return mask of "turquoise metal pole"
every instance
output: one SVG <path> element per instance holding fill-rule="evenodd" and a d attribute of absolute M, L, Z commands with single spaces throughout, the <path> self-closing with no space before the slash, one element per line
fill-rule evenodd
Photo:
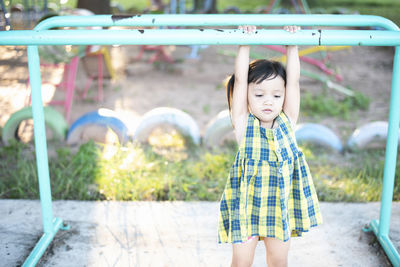
<path fill-rule="evenodd" d="M 218 27 L 247 25 L 270 26 L 296 25 L 303 26 L 352 26 L 356 27 L 371 26 L 381 27 L 390 30 L 398 30 L 397 25 L 385 18 L 379 16 L 367 15 L 304 15 L 277 15 L 273 14 L 263 15 L 258 14 L 236 15 L 190 14 L 177 14 L 173 15 L 136 15 L 118 16 L 106 15 L 84 16 L 62 16 L 52 17 L 43 21 L 36 26 L 34 30 L 44 30 L 56 27 L 62 27 L 67 26 L 71 27 L 90 26 L 147 26 L 151 27 L 158 26 L 192 26 L 201 27 L 218 26 Z"/>
<path fill-rule="evenodd" d="M 393 68 L 392 87 L 390 100 L 389 119 L 388 117 L 389 125 L 388 132 L 385 155 L 385 161 L 383 183 L 381 200 L 382 206 L 380 215 L 379 226 L 379 235 L 388 236 L 390 220 L 395 175 L 398 143 L 398 131 L 400 123 L 400 77 L 399 79 L 400 71 L 400 46 L 396 47 L 394 59 Z"/>
<path fill-rule="evenodd" d="M 52 212 L 51 193 L 48 163 L 46 137 L 44 115 L 41 92 L 41 87 L 40 64 L 37 46 L 28 46 L 28 60 L 30 83 L 31 87 L 32 109 L 34 124 L 34 132 L 35 148 L 37 163 L 39 181 L 39 185 L 41 204 L 44 233 L 52 233 L 53 229 L 52 224 L 53 216 Z"/>
<path fill-rule="evenodd" d="M 48 165 L 47 148 L 46 139 L 45 124 L 41 92 L 41 87 L 40 64 L 37 46 L 28 46 L 28 62 L 31 90 L 33 121 L 34 119 L 34 135 L 36 156 L 38 172 L 39 191 L 40 195 L 43 227 L 44 234 L 41 238 L 25 261 L 23 266 L 35 266 L 38 261 L 62 225 L 62 220 L 58 218 L 53 219 L 50 181 Z"/>
<path fill-rule="evenodd" d="M 65 30 L 17 31 L 10 31 L 1 33 L 0 45 L 62 45 L 66 44 L 73 45 L 98 44 L 107 45 L 119 44 L 126 45 L 142 45 L 146 44 L 167 45 L 195 45 L 199 44 L 228 45 L 246 44 L 255 45 L 269 44 L 278 45 L 341 45 L 364 46 L 400 46 L 400 31 L 380 31 L 358 30 L 302 30 L 294 34 L 288 32 L 281 29 L 277 30 L 258 30 L 254 35 L 248 35 L 237 29 L 224 30 L 198 29 L 148 29 L 146 30 Z"/>

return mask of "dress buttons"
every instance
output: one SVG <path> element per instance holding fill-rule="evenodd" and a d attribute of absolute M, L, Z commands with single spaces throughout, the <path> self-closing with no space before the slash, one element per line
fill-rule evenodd
<path fill-rule="evenodd" d="M 279 167 L 278 171 L 281 175 L 282 171 L 282 167 Z"/>
<path fill-rule="evenodd" d="M 279 148 L 277 148 L 276 152 L 279 153 L 281 153 L 281 149 Z"/>

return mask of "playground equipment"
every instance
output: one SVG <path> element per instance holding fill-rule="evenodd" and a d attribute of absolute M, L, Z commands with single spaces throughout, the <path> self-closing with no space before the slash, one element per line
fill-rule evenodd
<path fill-rule="evenodd" d="M 193 118 L 188 114 L 178 109 L 165 107 L 159 107 L 161 108 L 156 108 L 148 112 L 143 116 L 136 129 L 133 135 L 133 140 L 137 140 L 142 142 L 146 142 L 148 137 L 154 129 L 158 126 L 166 124 L 176 127 L 184 136 L 190 137 L 194 144 L 200 144 L 200 133 L 199 128 L 197 124 Z"/>
<path fill-rule="evenodd" d="M 65 90 L 65 95 L 64 100 L 52 100 L 49 104 L 58 105 L 64 105 L 64 114 L 67 121 L 69 121 L 73 98 L 75 86 L 75 82 L 76 78 L 79 59 L 79 56 L 75 56 L 68 62 L 64 63 L 63 79 L 59 85 L 56 85 Z M 55 68 L 59 66 L 59 63 L 51 64 L 53 63 L 44 63 L 40 66 Z M 30 84 L 30 77 L 28 77 L 27 86 Z M 29 102 L 31 102 L 31 96 L 29 93 L 28 99 L 29 97 Z M 44 81 L 45 84 L 49 82 Z"/>
<path fill-rule="evenodd" d="M 209 46 L 204 45 L 200 46 L 201 45 L 193 45 L 195 46 L 191 46 L 191 50 L 190 54 L 186 55 L 185 58 L 188 59 L 199 59 L 200 57 L 198 53 L 200 49 L 204 49 L 208 47 Z M 210 13 L 208 12 L 212 9 L 213 0 L 205 0 L 204 3 L 204 7 L 201 13 Z M 170 0 L 170 6 L 169 13 L 172 14 L 176 14 L 177 12 L 177 0 Z M 186 13 L 185 4 L 185 0 L 179 0 L 179 14 L 184 14 Z M 193 13 L 198 12 L 198 4 L 196 4 L 196 0 L 194 0 L 194 7 L 192 11 L 191 12 Z"/>
<path fill-rule="evenodd" d="M 115 79 L 115 73 L 114 69 L 112 65 L 111 58 L 107 47 L 104 46 L 100 47 L 95 47 L 95 49 L 91 46 L 87 46 L 85 55 L 81 59 L 86 73 L 88 77 L 83 93 L 82 98 L 86 98 L 90 86 L 94 79 L 98 79 L 98 88 L 97 97 L 95 97 L 95 101 L 103 101 L 103 78 L 108 78 Z"/>
<path fill-rule="evenodd" d="M 328 75 L 334 75 L 337 81 L 342 81 L 342 77 L 340 75 L 336 74 L 326 66 L 324 62 L 319 61 L 310 57 L 306 57 L 307 54 L 313 53 L 318 51 L 320 52 L 324 52 L 329 50 L 334 51 L 349 48 L 345 46 L 328 47 L 320 46 L 316 46 L 299 51 L 299 55 L 301 60 L 310 64 L 312 64 L 318 67 Z M 296 13 L 311 14 L 311 12 L 307 0 L 291 0 L 290 2 L 295 9 Z M 318 77 L 315 73 L 308 72 L 304 72 L 301 74 L 321 81 L 330 88 L 337 89 L 342 92 L 347 90 L 346 89 L 342 90 L 343 87 L 330 81 L 325 78 Z M 266 10 L 266 13 L 280 13 L 278 8 L 280 4 L 281 0 L 271 0 L 269 5 Z M 285 49 L 278 46 L 268 45 L 268 48 L 278 52 L 285 53 Z M 273 59 L 282 62 L 286 62 L 286 54 L 278 58 Z M 351 93 L 347 95 L 351 95 Z"/>
<path fill-rule="evenodd" d="M 339 84 L 332 82 L 328 77 L 314 73 L 314 72 L 307 71 L 303 69 L 301 71 L 301 75 L 317 80 L 321 82 L 328 88 L 330 88 L 342 93 L 348 96 L 353 96 L 355 95 L 353 91 L 350 90 Z"/>
<path fill-rule="evenodd" d="M 21 124 L 24 120 L 33 119 L 33 113 L 31 107 L 26 107 L 14 113 L 13 113 L 7 121 L 3 129 L 2 134 L 2 140 L 4 144 L 8 145 L 10 140 L 19 138 L 17 133 Z M 68 128 L 67 123 L 61 114 L 56 110 L 48 106 L 44 108 L 44 115 L 45 123 L 52 131 L 54 137 L 60 140 L 64 140 L 66 136 Z"/>
<path fill-rule="evenodd" d="M 398 129 L 400 121 L 400 80 L 398 76 L 400 69 L 400 30 L 392 21 L 377 16 L 355 15 L 149 15 L 121 16 L 99 15 L 100 16 L 72 17 L 65 16 L 51 18 L 42 22 L 32 31 L 12 31 L 0 32 L 0 45 L 27 45 L 29 69 L 31 80 L 32 100 L 35 141 L 44 234 L 26 260 L 23 266 L 32 266 L 36 264 L 54 237 L 58 230 L 65 228 L 61 218 L 53 218 L 46 140 L 44 118 L 41 95 L 40 76 L 40 64 L 37 45 L 86 45 L 90 44 L 105 45 L 121 44 L 140 45 L 146 44 L 163 45 L 197 45 L 201 44 L 216 45 L 246 45 L 264 45 L 268 44 L 279 45 L 339 45 L 362 46 L 396 46 L 394 60 L 387 143 L 386 150 L 380 216 L 379 220 L 372 220 L 369 225 L 364 231 L 373 231 L 393 265 L 400 266 L 400 256 L 389 237 L 389 230 L 391 207 L 392 202 L 398 142 Z M 221 27 L 236 27 L 240 25 L 282 26 L 287 25 L 312 26 L 350 26 L 355 27 L 376 26 L 385 28 L 385 31 L 367 30 L 303 30 L 294 34 L 289 33 L 283 30 L 258 30 L 257 34 L 249 35 L 235 29 L 221 29 Z M 219 29 L 178 29 L 114 30 L 61 30 L 55 31 L 47 30 L 53 27 L 64 27 L 67 26 L 75 27 L 84 26 L 139 26 L 143 27 L 166 26 L 195 26 L 200 27 L 217 26 Z"/>
<path fill-rule="evenodd" d="M 3 0 L 0 0 L 0 10 L 1 8 L 0 15 L 0 30 L 11 30 L 11 26 L 9 18 L 9 14 L 7 11 Z"/>
<path fill-rule="evenodd" d="M 94 126 L 98 126 L 104 130 L 100 132 L 106 132 L 107 128 L 110 128 L 118 137 L 120 145 L 126 142 L 129 140 L 128 133 L 128 129 L 122 120 L 118 118 L 117 114 L 111 110 L 102 108 L 98 110 L 90 112 L 85 114 L 79 118 L 73 123 L 68 131 L 67 136 L 67 144 L 73 144 L 81 142 L 82 136 L 88 128 Z"/>
<path fill-rule="evenodd" d="M 311 14 L 308 4 L 306 0 L 291 0 L 290 2 L 295 9 L 296 11 L 296 13 L 301 14 L 301 13 L 306 14 Z M 272 0 L 267 8 L 266 13 L 277 13 L 277 11 L 279 11 L 278 7 L 279 7 L 281 0 Z"/>
<path fill-rule="evenodd" d="M 9 6 L 12 6 L 12 10 L 14 7 L 18 7 L 18 12 L 14 13 L 13 11 L 11 17 L 12 21 L 17 22 L 17 20 L 22 20 L 24 25 L 20 25 L 25 29 L 29 29 L 35 25 L 37 21 L 49 12 L 49 7 L 54 7 L 54 3 L 50 3 L 46 0 L 24 0 L 21 4 L 13 5 L 13 1 L 7 1 Z M 15 21 L 13 16 L 16 15 Z"/>
<path fill-rule="evenodd" d="M 170 0 L 169 11 L 170 14 L 177 14 L 178 7 L 177 0 Z M 186 13 L 185 4 L 185 0 L 179 0 L 179 14 L 184 14 Z"/>
<path fill-rule="evenodd" d="M 352 149 L 353 148 L 362 148 L 375 141 L 382 141 L 386 140 L 388 132 L 388 123 L 385 121 L 378 121 L 374 122 L 368 123 L 356 129 L 353 133 L 349 139 L 347 143 L 348 148 Z M 400 138 L 400 129 L 399 131 L 399 140 Z"/>
<path fill-rule="evenodd" d="M 115 79 L 115 74 L 111 63 L 111 59 L 107 48 L 103 46 L 92 46 L 94 45 L 72 47 L 70 46 L 51 46 L 46 45 L 38 47 L 40 56 L 42 60 L 41 67 L 57 68 L 63 65 L 63 77 L 61 82 L 55 86 L 65 91 L 65 95 L 63 100 L 52 100 L 49 104 L 56 105 L 60 105 L 64 106 L 64 114 L 68 123 L 70 120 L 70 116 L 76 83 L 77 72 L 80 60 L 82 62 L 83 69 L 88 78 L 85 84 L 83 91 L 82 98 L 85 99 L 93 79 L 98 79 L 98 90 L 95 100 L 99 101 L 103 101 L 103 78 L 108 78 Z M 85 9 L 74 9 L 62 13 L 83 16 L 94 15 L 94 13 Z M 49 14 L 44 17 L 40 21 L 46 18 L 53 17 L 57 15 L 56 13 L 52 14 Z M 27 85 L 28 87 L 30 81 L 28 76 Z M 92 29 L 98 29 L 102 27 L 92 27 Z M 45 81 L 42 83 L 51 83 L 46 81 Z M 29 94 L 29 104 L 31 99 Z"/>
<path fill-rule="evenodd" d="M 145 51 L 153 51 L 155 52 L 150 58 L 148 62 L 150 63 L 154 63 L 156 61 L 164 61 L 169 63 L 173 63 L 173 59 L 165 52 L 165 48 L 162 46 L 146 45 L 142 45 L 141 44 L 139 53 L 135 59 L 137 61 L 141 59 Z"/>
<path fill-rule="evenodd" d="M 345 46 L 327 47 L 319 46 L 308 48 L 299 52 L 300 59 L 305 62 L 312 64 L 318 67 L 328 75 L 334 75 L 337 81 L 342 81 L 342 77 L 340 75 L 336 74 L 331 70 L 322 62 L 312 58 L 305 56 L 308 54 L 313 53 L 319 51 L 335 50 L 339 50 L 349 48 Z M 306 0 L 291 0 L 291 4 L 296 9 L 296 13 L 311 14 L 308 4 Z M 265 13 L 276 13 L 278 7 L 281 1 L 282 0 L 272 0 Z M 339 88 L 339 91 L 347 91 L 345 90 L 340 90 L 341 86 L 333 83 L 324 79 L 324 83 L 330 88 L 334 89 Z M 271 45 L 266 46 L 275 51 L 280 52 L 284 54 L 285 50 L 283 47 Z M 309 72 L 303 72 L 302 74 L 315 79 L 316 75 Z M 279 58 L 273 59 L 282 62 L 286 62 L 286 55 L 284 55 Z M 321 81 L 323 80 L 316 78 Z"/>
<path fill-rule="evenodd" d="M 213 147 L 218 146 L 222 138 L 227 134 L 233 131 L 232 123 L 230 117 L 229 110 L 227 109 L 218 113 L 217 116 L 212 119 L 207 125 L 204 136 L 203 140 L 203 144 L 208 147 Z"/>
<path fill-rule="evenodd" d="M 40 55 L 44 58 L 44 63 L 40 63 L 41 67 L 45 67 L 54 69 L 63 66 L 63 77 L 61 82 L 55 86 L 65 91 L 65 95 L 63 100 L 53 100 L 49 103 L 52 105 L 62 105 L 64 108 L 64 114 L 67 121 L 69 122 L 76 84 L 76 80 L 79 62 L 80 60 L 82 63 L 83 69 L 88 77 L 83 90 L 82 98 L 85 99 L 91 84 L 94 79 L 98 80 L 98 91 L 95 100 L 99 101 L 103 101 L 103 78 L 109 78 L 114 79 L 115 75 L 108 50 L 106 47 L 90 46 L 79 46 L 85 51 L 80 51 L 72 52 L 68 52 L 64 46 L 39 46 Z M 29 86 L 30 79 L 28 77 L 27 86 Z M 29 104 L 31 99 L 29 94 Z M 45 81 L 42 83 L 50 83 Z"/>
<path fill-rule="evenodd" d="M 312 123 L 305 123 L 297 125 L 295 133 L 296 139 L 299 143 L 305 141 L 314 143 L 325 146 L 340 152 L 344 149 L 341 142 L 337 135 L 330 129 L 324 125 Z"/>
<path fill-rule="evenodd" d="M 193 0 L 193 8 L 191 11 L 191 13 L 197 13 L 206 14 L 215 13 L 216 11 L 216 4 L 215 0 L 202 0 L 204 1 L 197 0 Z"/>
<path fill-rule="evenodd" d="M 300 60 L 301 60 L 307 63 L 314 65 L 318 67 L 327 74 L 330 75 L 334 75 L 336 80 L 338 81 L 342 81 L 343 79 L 340 75 L 336 74 L 334 74 L 334 71 L 330 69 L 321 61 L 319 61 L 313 58 L 305 56 L 305 52 L 301 50 L 299 53 Z M 267 47 L 272 50 L 279 52 L 283 54 L 286 54 L 286 49 L 281 46 L 277 46 L 269 45 L 265 47 Z M 273 58 L 273 60 L 277 60 L 281 62 L 285 62 L 286 60 L 286 55 L 285 55 L 278 58 Z M 347 48 L 349 47 L 340 47 L 342 49 Z"/>

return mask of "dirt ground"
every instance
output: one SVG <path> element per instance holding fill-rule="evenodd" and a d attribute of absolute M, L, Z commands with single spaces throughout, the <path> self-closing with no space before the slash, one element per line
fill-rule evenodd
<path fill-rule="evenodd" d="M 169 46 L 164 48 L 176 62 L 172 64 L 164 63 L 149 64 L 148 60 L 155 52 L 146 52 L 140 61 L 136 59 L 139 50 L 138 46 L 109 47 L 112 59 L 112 63 L 117 75 L 116 80 L 105 80 L 104 93 L 104 101 L 98 102 L 90 99 L 96 94 L 97 83 L 93 82 L 89 91 L 89 97 L 84 100 L 79 97 L 87 78 L 81 64 L 79 68 L 71 117 L 69 125 L 85 113 L 100 108 L 107 108 L 118 112 L 130 129 L 134 129 L 135 124 L 142 115 L 154 108 L 164 106 L 178 108 L 190 114 L 198 124 L 203 135 L 208 122 L 221 111 L 227 108 L 224 84 L 224 79 L 233 72 L 236 46 L 210 46 L 199 51 L 199 59 L 185 59 L 191 53 L 191 47 L 181 46 Z M 300 122 L 318 122 L 329 127 L 336 132 L 344 143 L 356 128 L 368 122 L 388 119 L 392 69 L 394 49 L 390 47 L 353 47 L 328 53 L 329 58 L 327 65 L 343 78 L 342 85 L 350 87 L 365 94 L 371 101 L 369 109 L 365 111 L 355 111 L 350 120 L 333 117 L 300 116 Z M 27 105 L 28 89 L 26 83 L 28 76 L 26 49 L 22 47 L 12 47 L 0 46 L 0 126 L 3 127 L 11 114 Z M 50 81 L 54 84 L 43 84 L 43 98 L 45 103 L 53 99 L 63 99 L 65 92 L 54 85 L 62 80 L 62 68 L 44 68 L 42 72 L 42 81 Z M 323 90 L 323 83 L 302 76 L 301 81 L 302 94 L 307 91 L 316 92 Z M 266 47 L 259 46 L 251 48 L 253 53 L 270 56 L 275 55 Z M 302 61 L 301 68 L 321 74 L 322 70 Z M 332 94 L 339 97 L 344 95 L 332 90 Z M 321 52 L 313 55 L 318 59 L 322 59 Z M 63 113 L 62 105 L 54 107 Z"/>

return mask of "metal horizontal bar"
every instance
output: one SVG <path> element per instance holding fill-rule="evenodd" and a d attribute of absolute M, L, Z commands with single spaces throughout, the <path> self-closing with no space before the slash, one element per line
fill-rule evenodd
<path fill-rule="evenodd" d="M 256 14 L 194 14 L 154 15 L 147 14 L 145 15 L 106 15 L 84 16 L 60 16 L 47 19 L 36 26 L 35 30 L 43 30 L 58 27 L 63 27 L 68 26 L 72 27 L 87 26 L 188 26 L 206 27 L 213 26 L 232 26 L 247 25 L 270 26 L 299 25 L 300 26 L 348 26 L 361 27 L 372 26 L 381 27 L 390 30 L 399 30 L 398 26 L 388 19 L 379 16 L 367 15 L 306 15 L 302 14 L 298 15 Z"/>
<path fill-rule="evenodd" d="M 361 46 L 400 46 L 400 31 L 381 31 L 359 30 L 302 30 L 294 34 L 283 30 L 259 30 L 253 34 L 248 34 L 236 29 L 229 30 L 193 29 L 150 29 L 148 30 L 55 30 L 33 31 L 9 31 L 0 33 L 0 45 L 87 45 L 91 44 L 106 45 L 112 45 L 116 44 L 127 45 L 142 45 L 146 44 L 163 45 L 198 45 L 202 44 L 217 45 L 260 45 L 264 44 L 283 45 L 338 45 Z"/>

